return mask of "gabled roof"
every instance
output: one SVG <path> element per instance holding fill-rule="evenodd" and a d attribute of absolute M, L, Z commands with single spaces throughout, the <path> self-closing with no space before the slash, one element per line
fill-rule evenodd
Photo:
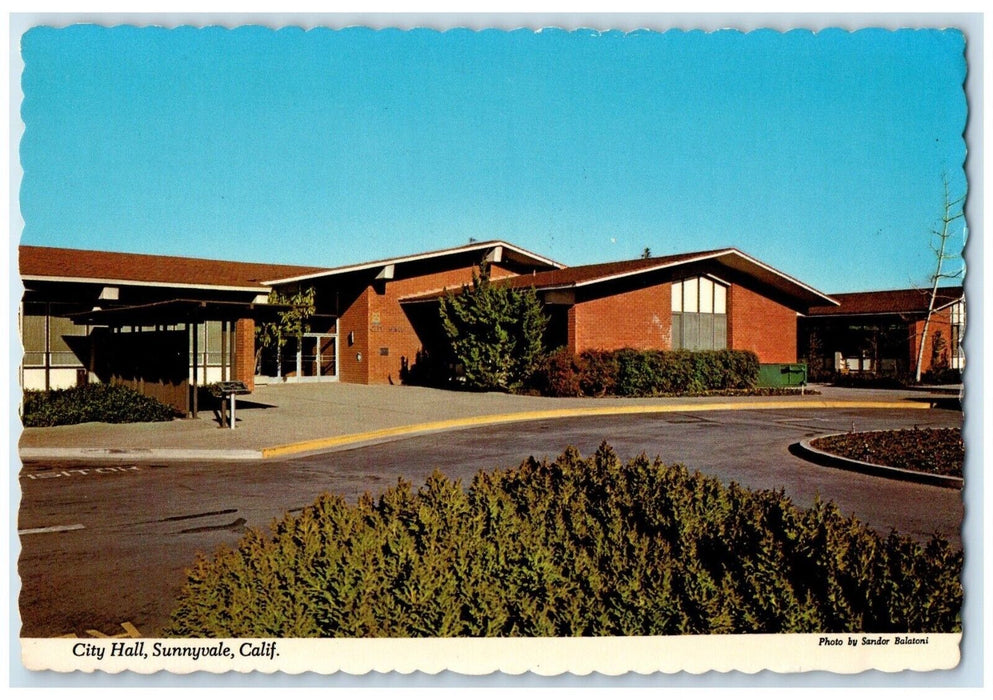
<path fill-rule="evenodd" d="M 533 288 L 539 291 L 582 288 L 630 277 L 678 267 L 698 262 L 715 261 L 726 267 L 748 275 L 807 305 L 816 304 L 835 304 L 832 298 L 734 248 L 716 249 L 675 255 L 578 266 L 500 279 L 493 282 L 517 288 Z M 422 301 L 441 296 L 443 289 L 430 293 L 414 295 L 400 300 L 405 302 Z"/>
<path fill-rule="evenodd" d="M 269 289 L 266 279 L 296 275 L 311 274 L 326 269 L 317 267 L 237 262 L 168 256 L 70 249 L 21 245 L 18 265 L 23 280 L 93 283 L 194 288 L 216 288 L 262 292 Z"/>
<path fill-rule="evenodd" d="M 809 311 L 808 316 L 886 315 L 895 314 L 925 314 L 929 308 L 931 289 L 901 289 L 835 294 L 831 296 L 840 303 L 836 306 L 814 306 Z M 963 287 L 939 287 L 934 309 L 940 309 L 963 298 Z"/>
<path fill-rule="evenodd" d="M 562 264 L 501 240 L 479 241 L 462 246 L 338 267 L 328 268 L 318 271 L 296 275 L 273 277 L 266 280 L 266 284 L 273 286 L 366 271 L 389 268 L 413 262 L 424 261 L 469 253 L 484 251 L 488 252 L 499 251 L 496 256 L 505 261 L 510 260 L 539 268 L 561 268 Z"/>

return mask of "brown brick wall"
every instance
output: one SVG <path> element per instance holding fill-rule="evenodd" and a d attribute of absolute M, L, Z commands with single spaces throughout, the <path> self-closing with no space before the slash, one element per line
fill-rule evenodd
<path fill-rule="evenodd" d="M 253 319 L 239 319 L 235 324 L 235 336 L 234 379 L 245 383 L 249 390 L 254 390 L 255 362 L 255 325 Z"/>
<path fill-rule="evenodd" d="M 946 353 L 950 367 L 952 358 L 951 337 L 951 319 L 950 308 L 946 308 L 934 313 L 931 318 L 928 328 L 921 368 L 922 373 L 929 371 L 932 367 L 931 358 L 935 332 L 940 331 L 945 343 Z M 915 372 L 920 339 L 923 334 L 925 321 L 922 319 L 909 324 L 909 368 L 911 373 Z"/>
<path fill-rule="evenodd" d="M 468 266 L 407 278 L 376 282 L 364 291 L 342 314 L 339 321 L 340 362 L 339 381 L 368 384 L 399 383 L 403 357 L 412 365 L 423 344 L 398 300 L 403 297 L 446 288 L 455 290 L 470 283 L 475 266 Z M 491 276 L 495 279 L 513 274 L 500 264 L 492 264 Z M 347 340 L 349 332 L 354 332 L 354 344 L 349 347 Z M 362 353 L 362 362 L 356 360 L 356 353 Z"/>
<path fill-rule="evenodd" d="M 399 383 L 403 357 L 412 365 L 422 342 L 399 302 L 400 297 L 446 288 L 455 289 L 471 281 L 473 267 L 467 267 L 376 283 L 362 293 L 342 314 L 339 323 L 340 361 L 339 376 L 341 381 L 363 383 Z M 597 298 L 580 300 L 566 313 L 569 347 L 575 352 L 591 349 L 667 349 L 671 348 L 671 287 L 667 281 L 641 289 L 621 291 Z M 739 284 L 731 284 L 728 297 L 728 347 L 755 351 L 761 362 L 796 362 L 796 312 Z M 513 274 L 500 266 L 494 265 L 491 273 L 496 277 Z M 354 332 L 354 344 L 347 346 L 348 332 Z M 356 361 L 356 353 L 362 353 L 362 363 Z"/>
<path fill-rule="evenodd" d="M 739 284 L 731 284 L 728 296 L 728 322 L 729 348 L 737 350 L 753 350 L 761 363 L 791 363 L 797 361 L 797 312 Z"/>
<path fill-rule="evenodd" d="M 569 316 L 569 329 L 570 347 L 575 352 L 591 349 L 615 350 L 627 347 L 639 349 L 671 349 L 671 288 L 669 282 L 645 288 L 606 296 L 577 303 Z"/>
<path fill-rule="evenodd" d="M 364 384 L 368 383 L 369 332 L 368 327 L 370 289 L 365 289 L 342 313 L 338 321 L 339 363 L 338 371 L 339 381 Z M 349 333 L 354 341 L 349 345 Z M 357 358 L 361 354 L 361 361 Z"/>

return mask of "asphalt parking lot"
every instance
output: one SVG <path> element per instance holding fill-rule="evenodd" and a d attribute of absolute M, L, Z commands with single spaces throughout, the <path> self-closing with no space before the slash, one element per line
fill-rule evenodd
<path fill-rule="evenodd" d="M 154 634 L 165 623 L 195 555 L 236 543 L 247 527 L 265 528 L 273 519 L 307 506 L 322 490 L 340 493 L 350 500 L 364 492 L 379 493 L 402 478 L 417 484 L 436 469 L 467 485 L 477 470 L 513 467 L 529 456 L 553 458 L 570 444 L 589 454 L 605 439 L 623 459 L 644 453 L 753 488 L 783 489 L 801 507 L 818 497 L 834 500 L 845 513 L 856 515 L 884 534 L 892 527 L 921 540 L 936 532 L 959 544 L 963 510 L 960 491 L 889 480 L 813 465 L 790 454 L 789 445 L 804 437 L 827 432 L 927 425 L 951 427 L 961 424 L 961 412 L 918 408 L 769 408 L 758 410 L 715 410 L 710 406 L 638 415 L 579 416 L 477 426 L 444 433 L 421 434 L 294 457 L 238 461 L 141 460 L 28 462 L 21 473 L 22 502 L 19 515 L 22 636 L 121 634 L 125 622 L 144 635 Z"/>

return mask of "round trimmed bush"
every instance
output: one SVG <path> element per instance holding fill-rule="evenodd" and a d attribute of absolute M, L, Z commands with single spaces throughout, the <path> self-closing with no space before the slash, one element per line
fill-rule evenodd
<path fill-rule="evenodd" d="M 823 501 L 806 510 L 797 509 L 781 492 L 751 491 L 641 457 L 624 465 L 605 444 L 593 457 L 584 459 L 572 447 L 552 463 L 528 460 L 515 470 L 478 473 L 468 490 L 436 473 L 417 491 L 403 481 L 376 500 L 366 495 L 353 505 L 327 493 L 298 515 L 288 515 L 267 534 L 252 530 L 235 549 L 225 548 L 194 563 L 166 635 L 206 637 L 352 637 L 650 635 L 805 632 L 948 632 L 960 629 L 962 554 L 936 538 L 923 545 L 893 533 L 884 538 Z"/>

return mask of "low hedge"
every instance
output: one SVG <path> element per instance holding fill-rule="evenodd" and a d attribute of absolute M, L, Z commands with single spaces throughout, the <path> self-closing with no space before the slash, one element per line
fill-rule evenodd
<path fill-rule="evenodd" d="M 468 490 L 436 473 L 417 491 L 403 481 L 376 500 L 366 494 L 354 505 L 327 493 L 298 515 L 286 515 L 268 534 L 252 529 L 235 549 L 222 548 L 212 557 L 198 556 L 165 634 L 172 636 L 221 637 L 346 637 L 651 635 L 806 632 L 948 632 L 960 630 L 962 553 L 936 537 L 924 545 L 893 533 L 883 538 L 830 503 L 819 502 L 805 510 L 794 507 L 781 491 L 752 491 L 642 457 L 624 465 L 606 445 L 584 460 L 573 447 L 553 462 L 528 460 L 515 470 L 478 473 Z"/>
<path fill-rule="evenodd" d="M 758 379 L 759 361 L 754 352 L 733 350 L 699 351 L 676 350 L 672 351 L 623 349 L 616 351 L 585 351 L 576 356 L 563 349 L 549 356 L 541 370 L 536 374 L 535 390 L 547 396 L 595 396 L 614 395 L 632 397 L 674 394 L 699 394 L 715 391 L 748 389 L 754 387 Z"/>
<path fill-rule="evenodd" d="M 177 414 L 171 407 L 124 386 L 105 384 L 87 384 L 82 386 L 67 389 L 47 391 L 25 391 L 22 412 L 22 421 L 25 427 L 47 427 L 88 422 L 125 423 L 172 420 Z"/>

